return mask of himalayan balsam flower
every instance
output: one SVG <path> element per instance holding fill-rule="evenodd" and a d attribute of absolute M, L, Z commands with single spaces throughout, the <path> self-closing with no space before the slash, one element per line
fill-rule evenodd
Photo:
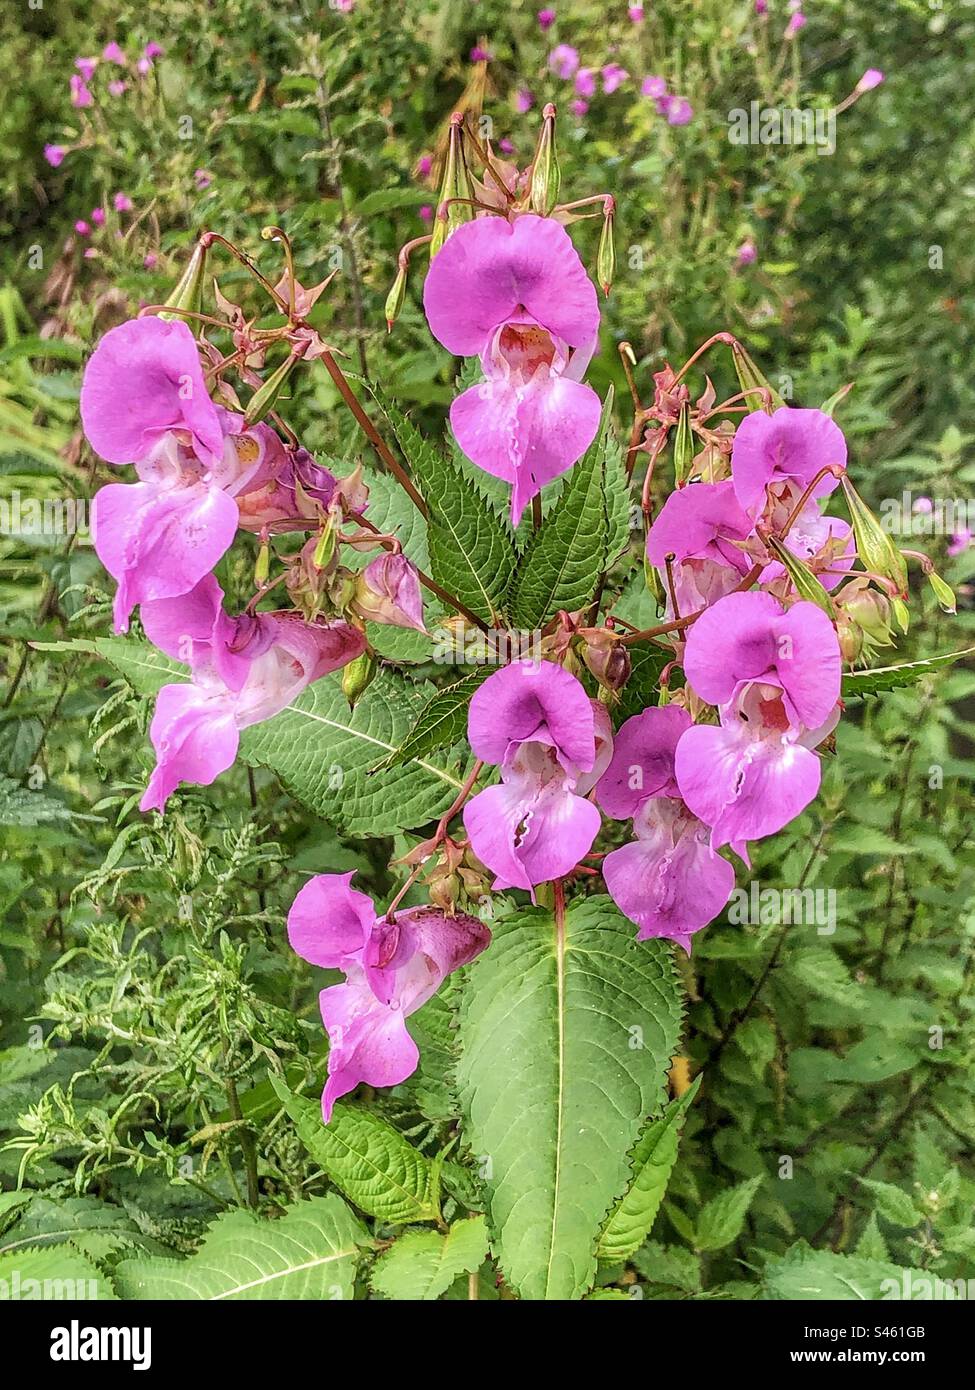
<path fill-rule="evenodd" d="M 662 76 L 648 75 L 643 80 L 641 84 L 641 94 L 655 101 L 667 96 L 667 82 Z"/>
<path fill-rule="evenodd" d="M 106 215 L 104 208 L 100 206 L 92 209 L 90 216 L 93 224 L 98 227 L 105 225 Z"/>
<path fill-rule="evenodd" d="M 293 611 L 229 617 L 222 609 L 223 593 L 215 578 L 208 574 L 187 594 L 142 603 L 141 617 L 147 638 L 165 654 L 191 666 L 192 681 L 164 686 L 159 692 L 149 734 L 158 759 L 139 809 L 162 809 L 180 781 L 208 785 L 235 761 L 240 730 L 272 717 L 289 705 L 306 686 L 359 656 L 366 646 L 362 631 L 345 623 L 309 624 Z"/>
<path fill-rule="evenodd" d="M 677 127 L 686 125 L 693 119 L 693 108 L 690 102 L 685 98 L 672 95 L 662 99 L 665 108 L 660 111 L 666 118 L 669 125 Z M 660 102 L 657 107 L 660 109 Z"/>
<path fill-rule="evenodd" d="M 91 227 L 89 223 L 83 219 L 78 219 L 74 224 L 74 230 L 79 236 L 88 237 L 91 233 Z"/>
<path fill-rule="evenodd" d="M 667 556 L 673 556 L 672 570 L 678 607 L 681 613 L 689 613 L 711 604 L 737 587 L 753 563 L 740 543 L 752 534 L 755 525 L 737 500 L 732 482 L 728 480 L 714 484 L 696 482 L 672 492 L 653 522 L 647 537 L 646 552 L 651 564 L 665 577 Z"/>
<path fill-rule="evenodd" d="M 480 46 L 475 46 L 470 50 L 469 59 L 472 63 L 489 62 L 493 60 L 493 54 L 488 50 Z"/>
<path fill-rule="evenodd" d="M 80 74 L 83 82 L 90 83 L 98 64 L 98 59 L 93 57 L 89 58 L 85 57 L 80 57 L 75 59 L 75 66 Z"/>
<path fill-rule="evenodd" d="M 416 173 L 419 178 L 424 178 L 428 177 L 431 171 L 433 163 L 433 156 L 426 154 L 420 157 L 417 163 Z"/>
<path fill-rule="evenodd" d="M 694 692 L 719 709 L 720 726 L 696 725 L 684 733 L 676 750 L 675 767 L 679 791 L 692 812 L 712 828 L 712 849 L 727 844 L 747 862 L 747 840 L 774 834 L 803 811 L 819 792 L 820 764 L 812 750 L 835 726 L 839 713 L 841 661 L 838 639 L 828 616 L 814 604 L 802 600 L 786 610 L 768 593 L 750 592 L 728 595 L 709 608 L 689 629 L 684 658 L 685 675 Z"/>
<path fill-rule="evenodd" d="M 315 876 L 298 892 L 288 916 L 288 940 L 297 954 L 318 967 L 343 970 L 347 979 L 320 992 L 320 1010 L 329 1039 L 328 1078 L 322 1099 L 324 1121 L 329 1122 L 335 1102 L 359 1085 L 394 1086 L 406 1080 L 418 1065 L 419 1053 L 405 1020 L 431 998 L 449 974 L 473 960 L 490 942 L 490 930 L 478 919 L 462 914 L 449 916 L 439 908 L 421 907 L 398 911 L 392 918 L 378 916 L 370 898 L 350 887 L 354 873 Z"/>
<path fill-rule="evenodd" d="M 563 668 L 547 663 L 516 662 L 492 674 L 472 697 L 467 731 L 474 756 L 500 767 L 501 783 L 483 790 L 465 805 L 463 816 L 474 854 L 496 875 L 494 889 L 513 887 L 528 889 L 567 873 L 590 850 L 600 825 L 599 811 L 585 798 L 606 766 L 612 751 L 612 730 L 603 704 L 590 700 L 580 682 Z"/>
<path fill-rule="evenodd" d="M 576 93 L 581 97 L 588 99 L 594 95 L 596 88 L 596 75 L 592 69 L 581 68 L 576 72 L 574 85 Z"/>
<path fill-rule="evenodd" d="M 525 507 L 546 483 L 559 476 L 581 457 L 597 433 L 601 409 L 597 393 L 580 381 L 596 346 L 600 318 L 596 293 L 564 227 L 550 219 L 524 214 L 511 222 L 496 216 L 477 219 L 458 228 L 433 259 L 424 287 L 424 306 L 431 331 L 448 351 L 460 356 L 479 356 L 486 379 L 455 398 L 449 414 L 454 434 L 465 454 L 483 470 L 512 484 L 511 515 L 516 526 Z"/>
<path fill-rule="evenodd" d="M 113 206 L 115 210 L 120 213 L 133 211 L 133 201 L 124 193 L 118 192 L 113 197 Z"/>
<path fill-rule="evenodd" d="M 781 407 L 769 415 L 762 411 L 751 412 L 740 424 L 734 438 L 732 457 L 732 478 L 738 502 L 751 515 L 756 516 L 764 507 L 769 489 L 782 493 L 786 484 L 788 496 L 796 501 L 825 466 L 846 467 L 847 447 L 842 431 L 830 417 L 818 409 Z M 828 472 L 814 485 L 811 497 L 815 499 L 826 496 L 838 486 L 838 479 Z"/>
<path fill-rule="evenodd" d="M 56 168 L 62 163 L 67 153 L 66 147 L 54 144 L 45 144 L 43 152 L 45 159 L 51 167 Z"/>
<path fill-rule="evenodd" d="M 579 55 L 577 50 L 568 45 L 559 44 L 549 53 L 548 64 L 551 70 L 561 79 L 567 80 L 573 77 L 579 67 Z"/>
<path fill-rule="evenodd" d="M 537 17 L 537 22 L 544 33 L 556 20 L 556 12 L 552 9 L 543 9 L 538 12 Z"/>
<path fill-rule="evenodd" d="M 117 42 L 111 41 L 104 49 L 102 55 L 103 60 L 114 64 L 118 66 L 126 66 L 126 59 L 125 54 Z"/>
<path fill-rule="evenodd" d="M 725 905 L 735 884 L 733 867 L 710 849 L 708 827 L 687 808 L 680 795 L 675 778 L 674 762 L 677 745 L 692 723 L 689 713 L 678 707 L 650 708 L 626 721 L 615 736 L 612 760 L 595 788 L 600 807 L 616 819 L 633 819 L 635 840 L 607 854 L 602 867 L 607 889 L 621 911 L 639 926 L 638 939 L 668 937 L 690 951 L 690 935 L 711 921 Z"/>

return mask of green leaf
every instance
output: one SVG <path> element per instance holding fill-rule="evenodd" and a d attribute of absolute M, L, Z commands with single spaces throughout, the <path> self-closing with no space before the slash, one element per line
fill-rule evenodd
<path fill-rule="evenodd" d="M 419 206 L 430 200 L 430 192 L 424 188 L 402 187 L 403 188 L 376 189 L 365 196 L 355 209 L 356 213 L 359 217 L 367 217 L 384 212 L 397 210 L 401 208 Z"/>
<path fill-rule="evenodd" d="M 763 1178 L 761 1174 L 728 1189 L 709 1201 L 702 1209 L 697 1220 L 695 1246 L 699 1251 L 710 1251 L 720 1249 L 735 1241 L 741 1233 L 749 1207 Z"/>
<path fill-rule="evenodd" d="M 516 555 L 510 526 L 469 476 L 423 438 L 411 421 L 373 386 L 372 391 L 389 422 L 412 475 L 428 507 L 428 538 L 432 578 L 486 622 L 492 622 L 498 614 L 514 568 Z"/>
<path fill-rule="evenodd" d="M 262 1220 L 241 1209 L 221 1215 L 209 1228 L 200 1251 L 184 1260 L 158 1258 L 122 1261 L 115 1274 L 121 1297 L 139 1300 L 297 1300 L 328 1301 L 352 1298 L 355 1270 L 363 1246 L 370 1242 L 367 1233 L 340 1197 L 332 1194 L 293 1204 L 279 1220 Z"/>
<path fill-rule="evenodd" d="M 295 1121 L 298 1136 L 315 1162 L 359 1209 L 388 1223 L 435 1220 L 438 1216 L 433 1165 L 418 1151 L 391 1125 L 368 1110 L 340 1102 L 335 1105 L 330 1123 L 324 1124 L 320 1103 L 292 1094 L 282 1080 L 272 1077 L 272 1085 L 289 1116 Z"/>
<path fill-rule="evenodd" d="M 868 1220 L 858 1241 L 854 1252 L 856 1256 L 866 1259 L 884 1261 L 889 1260 L 889 1254 L 886 1243 L 878 1227 L 876 1212 L 871 1212 Z"/>
<path fill-rule="evenodd" d="M 110 638 L 79 639 L 51 642 L 38 642 L 31 644 L 38 650 L 54 652 L 80 652 L 97 656 L 113 665 L 139 695 L 154 696 L 164 684 L 188 680 L 188 668 L 171 660 L 147 642 L 134 638 L 108 637 Z"/>
<path fill-rule="evenodd" d="M 670 1103 L 662 1116 L 651 1123 L 643 1133 L 634 1151 L 632 1164 L 633 1178 L 629 1187 L 613 1208 L 600 1236 L 597 1248 L 597 1258 L 614 1262 L 624 1261 L 641 1246 L 649 1234 L 663 1198 L 677 1155 L 679 1137 L 686 1113 L 700 1086 L 700 1075 L 684 1094 Z"/>
<path fill-rule="evenodd" d="M 975 655 L 975 646 L 959 651 L 908 663 L 844 674 L 842 678 L 842 696 L 845 700 L 883 692 L 915 684 L 925 676 L 951 665 L 961 659 Z"/>
<path fill-rule="evenodd" d="M 520 560 L 512 581 L 508 610 L 515 625 L 527 631 L 537 628 L 561 609 L 573 612 L 583 609 L 593 598 L 599 579 L 628 541 L 628 517 L 623 521 L 624 500 L 619 491 L 619 452 L 611 433 L 612 391 L 606 397 L 600 429 L 585 456 L 572 469 L 558 505 L 531 538 Z"/>
<path fill-rule="evenodd" d="M 466 735 L 468 711 L 471 697 L 491 672 L 491 667 L 478 668 L 459 681 L 436 692 L 424 707 L 403 743 L 376 766 L 381 769 L 396 766 L 415 758 L 425 757 L 460 742 Z"/>
<path fill-rule="evenodd" d="M 670 946 L 660 941 L 637 942 L 632 926 L 604 895 L 571 904 L 561 934 L 551 912 L 539 908 L 520 911 L 496 924 L 492 946 L 473 964 L 465 985 L 461 1011 L 458 1086 L 466 1116 L 464 1136 L 485 1176 L 494 1248 L 510 1286 L 526 1299 L 576 1299 L 590 1289 L 596 1270 L 595 1244 L 606 1213 L 629 1179 L 629 1156 L 646 1116 L 657 1110 L 663 1100 L 666 1074 L 679 1037 L 682 1003 Z"/>
<path fill-rule="evenodd" d="M 432 1301 L 442 1295 L 460 1274 L 477 1272 L 488 1254 L 488 1240 L 485 1217 L 477 1216 L 454 1223 L 445 1236 L 432 1231 L 406 1232 L 376 1263 L 370 1279 L 372 1289 L 386 1299 L 405 1301 Z"/>
<path fill-rule="evenodd" d="M 859 1183 L 874 1195 L 877 1213 L 892 1224 L 908 1229 L 915 1229 L 920 1223 L 922 1218 L 907 1193 L 893 1184 L 858 1176 Z"/>
<path fill-rule="evenodd" d="M 765 1268 L 766 1295 L 773 1299 L 792 1301 L 864 1300 L 903 1299 L 906 1279 L 911 1287 L 919 1280 L 931 1287 L 932 1276 L 882 1261 L 815 1250 L 801 1242 L 780 1259 L 771 1261 Z M 946 1281 L 944 1298 L 954 1297 L 950 1282 Z"/>
<path fill-rule="evenodd" d="M 72 814 L 69 808 L 61 802 L 38 791 L 19 785 L 15 780 L 0 773 L 0 825 L 15 825 L 25 827 L 33 827 L 48 822 L 70 820 Z"/>
<path fill-rule="evenodd" d="M 19 1249 L 0 1256 L 0 1286 L 7 1290 L 6 1296 L 12 1299 L 56 1301 L 68 1300 L 109 1301 L 117 1298 L 111 1282 L 90 1260 L 65 1247 Z"/>

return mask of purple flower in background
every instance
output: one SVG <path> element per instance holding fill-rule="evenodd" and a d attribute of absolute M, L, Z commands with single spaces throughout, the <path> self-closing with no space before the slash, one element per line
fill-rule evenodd
<path fill-rule="evenodd" d="M 519 113 L 523 114 L 530 110 L 534 104 L 534 96 L 528 89 L 522 88 L 517 91 L 515 101 L 516 108 Z"/>
<path fill-rule="evenodd" d="M 550 28 L 557 18 L 556 13 L 553 9 L 543 9 L 538 12 L 537 17 L 537 21 L 543 32 Z"/>
<path fill-rule="evenodd" d="M 158 262 L 157 254 L 149 252 L 143 258 L 143 267 L 148 270 L 154 269 Z"/>
<path fill-rule="evenodd" d="M 122 80 L 116 79 L 111 81 L 107 85 L 107 90 L 112 97 L 117 97 L 123 94 L 128 89 L 128 84 Z"/>
<path fill-rule="evenodd" d="M 644 19 L 644 8 L 642 4 L 633 4 L 628 7 L 628 16 L 632 23 L 637 24 L 642 23 Z"/>
<path fill-rule="evenodd" d="M 118 191 L 113 197 L 113 204 L 115 211 L 120 213 L 133 211 L 133 201 L 124 193 Z"/>
<path fill-rule="evenodd" d="M 99 227 L 105 225 L 106 215 L 104 207 L 98 206 L 93 209 L 90 215 L 93 224 Z"/>
<path fill-rule="evenodd" d="M 601 410 L 597 393 L 580 381 L 596 345 L 600 318 L 596 292 L 565 229 L 554 220 L 526 214 L 511 222 L 498 217 L 480 218 L 458 228 L 433 259 L 424 286 L 424 305 L 431 332 L 449 352 L 464 357 L 479 355 L 486 380 L 464 391 L 451 405 L 450 420 L 456 440 L 468 458 L 487 472 L 512 484 L 511 515 L 516 526 L 525 507 L 546 483 L 559 476 L 581 457 L 597 432 Z"/>
<path fill-rule="evenodd" d="M 880 70 L 871 68 L 866 70 L 859 80 L 856 85 L 855 91 L 859 94 L 872 90 L 881 84 L 885 79 L 884 73 Z"/>
<path fill-rule="evenodd" d="M 354 602 L 355 611 L 366 620 L 425 631 L 421 591 L 416 567 L 401 552 L 386 552 L 368 564 L 357 580 Z"/>
<path fill-rule="evenodd" d="M 651 708 L 625 722 L 615 736 L 613 756 L 595 791 L 602 810 L 617 819 L 633 819 L 635 840 L 608 854 L 603 863 L 603 875 L 608 891 L 622 912 L 639 926 L 638 939 L 666 936 L 690 951 L 690 935 L 711 921 L 726 903 L 734 885 L 733 867 L 714 853 L 709 844 L 709 829 L 682 802 L 675 778 L 675 756 L 680 740 L 691 726 L 690 714 L 678 707 Z"/>
<path fill-rule="evenodd" d="M 81 76 L 82 81 L 86 83 L 90 83 L 98 64 L 98 59 L 93 57 L 89 58 L 85 57 L 80 57 L 75 59 L 75 66 Z"/>
<path fill-rule="evenodd" d="M 293 611 L 229 617 L 222 609 L 223 593 L 215 578 L 209 573 L 186 594 L 143 602 L 141 616 L 148 639 L 168 656 L 191 666 L 192 681 L 164 686 L 158 694 L 149 734 L 158 759 L 139 809 L 161 809 L 180 782 L 208 785 L 235 761 L 241 730 L 278 714 L 311 683 L 359 656 L 366 647 L 362 632 L 346 623 L 309 624 Z"/>
<path fill-rule="evenodd" d="M 426 154 L 420 157 L 417 163 L 417 176 L 421 178 L 425 178 L 429 176 L 433 163 L 433 156 Z"/>
<path fill-rule="evenodd" d="M 784 31 L 783 37 L 787 40 L 794 38 L 807 23 L 807 19 L 801 10 L 797 10 L 790 18 Z"/>
<path fill-rule="evenodd" d="M 164 56 L 165 51 L 156 41 L 151 41 L 145 45 L 142 56 L 150 61 L 158 57 Z"/>
<path fill-rule="evenodd" d="M 705 612 L 689 630 L 683 665 L 688 682 L 701 698 L 719 706 L 720 726 L 698 725 L 687 731 L 678 745 L 675 763 L 679 789 L 690 810 L 712 828 L 712 848 L 728 844 L 747 862 L 746 840 L 775 833 L 801 812 L 819 792 L 820 762 L 811 750 L 830 732 L 838 718 L 841 666 L 839 642 L 828 616 L 814 604 L 802 600 L 786 610 L 769 594 L 753 592 L 726 596 Z"/>
<path fill-rule="evenodd" d="M 570 113 L 579 118 L 583 117 L 588 113 L 589 105 L 587 101 L 580 98 L 576 98 L 569 102 Z"/>
<path fill-rule="evenodd" d="M 422 221 L 429 224 L 433 221 L 434 211 L 432 205 L 424 204 L 419 207 L 418 214 Z"/>
<path fill-rule="evenodd" d="M 579 55 L 577 50 L 568 45 L 559 44 L 549 53 L 548 66 L 560 79 L 567 80 L 573 77 L 579 66 Z"/>
<path fill-rule="evenodd" d="M 86 108 L 93 105 L 93 96 L 82 78 L 76 74 L 72 74 L 69 82 L 72 105 L 77 108 Z"/>
<path fill-rule="evenodd" d="M 212 175 L 205 169 L 199 168 L 194 171 L 194 179 L 196 186 L 199 191 L 203 191 L 211 185 L 213 181 Z"/>
<path fill-rule="evenodd" d="M 374 1086 L 394 1086 L 407 1079 L 416 1068 L 420 1053 L 406 1026 L 406 1019 L 432 997 L 448 974 L 472 961 L 490 942 L 490 931 L 480 920 L 467 915 L 447 916 L 440 908 L 422 907 L 401 910 L 392 917 L 378 917 L 371 898 L 351 888 L 353 875 L 319 875 L 309 880 L 297 895 L 288 916 L 288 940 L 298 956 L 320 967 L 343 970 L 346 982 L 327 988 L 320 993 L 320 1011 L 329 1038 L 328 1079 L 322 1098 L 324 1121 L 329 1122 L 335 1102 L 362 1082 Z"/>
<path fill-rule="evenodd" d="M 511 155 L 515 153 L 515 145 L 511 140 L 505 137 L 499 141 L 499 148 L 504 154 Z"/>
<path fill-rule="evenodd" d="M 665 108 L 660 113 L 664 115 L 669 125 L 674 126 L 685 126 L 693 119 L 693 108 L 686 98 L 672 95 L 662 99 Z"/>
<path fill-rule="evenodd" d="M 585 797 L 608 762 L 612 748 L 612 731 L 604 706 L 590 699 L 577 679 L 562 668 L 548 663 L 517 662 L 492 674 L 472 697 L 467 731 L 474 756 L 500 766 L 501 783 L 483 790 L 465 805 L 463 816 L 474 854 L 496 875 L 494 888 L 529 888 L 568 873 L 590 849 L 600 826 L 600 813 Z"/>
<path fill-rule="evenodd" d="M 475 46 L 470 51 L 469 58 L 472 63 L 489 62 L 493 60 L 493 54 L 488 50 L 479 46 Z"/>
<path fill-rule="evenodd" d="M 91 233 L 91 227 L 89 223 L 83 219 L 79 219 L 74 224 L 74 229 L 77 234 L 81 236 L 89 236 Z"/>
<path fill-rule="evenodd" d="M 593 69 L 579 68 L 575 76 L 574 87 L 578 95 L 584 98 L 589 98 L 594 95 L 596 88 L 596 77 Z"/>
<path fill-rule="evenodd" d="M 60 166 L 67 154 L 67 149 L 62 146 L 54 144 L 45 144 L 43 151 L 44 157 L 51 167 L 56 168 Z"/>
<path fill-rule="evenodd" d="M 117 42 L 113 41 L 105 46 L 102 55 L 104 61 L 120 66 L 126 66 L 126 57 L 123 51 Z"/>
<path fill-rule="evenodd" d="M 617 63 L 611 63 L 604 66 L 601 71 L 604 93 L 608 95 L 616 91 L 629 77 L 629 73 Z"/>
<path fill-rule="evenodd" d="M 641 84 L 641 94 L 656 101 L 667 96 L 667 82 L 662 76 L 648 75 L 643 80 Z"/>
<path fill-rule="evenodd" d="M 735 260 L 736 268 L 741 269 L 748 265 L 753 264 L 757 258 L 757 250 L 754 243 L 750 238 L 746 238 L 738 247 Z"/>
<path fill-rule="evenodd" d="M 957 556 L 965 551 L 971 546 L 973 538 L 973 531 L 969 528 L 962 528 L 953 534 L 947 547 L 947 554 L 951 557 Z"/>
<path fill-rule="evenodd" d="M 136 71 L 141 76 L 146 76 L 152 71 L 153 65 L 151 59 L 144 56 L 136 62 Z"/>
<path fill-rule="evenodd" d="M 752 515 L 756 515 L 766 506 L 766 489 L 773 488 L 781 494 L 786 484 L 789 496 L 797 500 L 821 470 L 828 465 L 846 467 L 847 447 L 842 431 L 828 415 L 818 409 L 781 407 L 769 415 L 759 410 L 746 416 L 735 434 L 732 453 L 732 476 L 735 492 L 742 507 Z M 820 498 L 832 492 L 838 485 L 838 478 L 826 473 L 815 486 L 811 497 Z"/>
<path fill-rule="evenodd" d="M 768 0 L 755 0 L 754 7 L 756 15 L 761 16 L 767 15 L 768 9 Z"/>

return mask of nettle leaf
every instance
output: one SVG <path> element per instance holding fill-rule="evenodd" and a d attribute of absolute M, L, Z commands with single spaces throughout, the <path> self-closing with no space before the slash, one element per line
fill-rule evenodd
<path fill-rule="evenodd" d="M 536 908 L 516 913 L 496 924 L 492 946 L 471 966 L 461 1006 L 458 1086 L 466 1117 L 463 1135 L 486 1179 L 493 1244 L 509 1284 L 526 1299 L 576 1299 L 591 1287 L 596 1271 L 595 1247 L 601 1224 L 630 1177 L 629 1156 L 647 1115 L 659 1109 L 681 1026 L 682 1003 L 670 946 L 662 941 L 637 942 L 632 924 L 621 916 L 608 897 L 598 896 L 571 904 L 560 936 L 552 912 Z"/>
<path fill-rule="evenodd" d="M 629 538 L 629 497 L 611 425 L 612 390 L 607 395 L 599 431 L 588 451 L 570 472 L 558 505 L 532 536 L 519 561 L 512 582 L 507 608 L 515 625 L 525 630 L 534 630 L 562 609 L 573 612 L 583 609 L 593 599 L 599 579 L 626 546 Z"/>
<path fill-rule="evenodd" d="M 801 1242 L 780 1259 L 770 1261 L 765 1270 L 765 1284 L 768 1297 L 779 1300 L 803 1301 L 903 1299 L 912 1290 L 926 1288 L 929 1298 L 934 1276 L 882 1261 L 815 1250 Z M 944 1281 L 942 1297 L 949 1299 L 956 1296 L 951 1281 Z M 912 1296 L 923 1297 L 924 1293 L 918 1292 Z"/>
<path fill-rule="evenodd" d="M 385 1299 L 405 1301 L 430 1301 L 442 1296 L 459 1275 L 475 1273 L 488 1255 L 488 1238 L 485 1217 L 477 1216 L 454 1223 L 445 1235 L 430 1231 L 405 1233 L 377 1262 L 370 1277 L 371 1287 Z"/>
<path fill-rule="evenodd" d="M 296 1203 L 278 1220 L 262 1220 L 241 1209 L 221 1215 L 210 1226 L 200 1250 L 185 1260 L 159 1258 L 123 1261 L 116 1270 L 116 1282 L 122 1298 L 141 1300 L 300 1300 L 327 1301 L 353 1298 L 355 1268 L 370 1237 L 345 1203 L 335 1193 Z"/>
<path fill-rule="evenodd" d="M 395 534 L 401 543 L 404 554 L 421 570 L 428 571 L 430 565 L 426 521 L 412 500 L 398 482 L 390 474 L 368 469 L 363 479 L 369 490 L 369 500 L 366 515 L 371 523 L 384 533 Z M 360 570 L 382 553 L 380 549 L 362 551 L 342 547 L 342 564 L 354 570 Z M 334 472 L 341 472 L 343 466 L 330 457 L 318 456 L 319 462 Z M 355 530 L 354 525 L 350 525 L 349 531 Z"/>
<path fill-rule="evenodd" d="M 272 1085 L 287 1113 L 295 1122 L 297 1133 L 311 1156 L 336 1186 L 362 1211 L 390 1224 L 434 1220 L 439 1217 L 433 1164 L 381 1117 L 350 1104 L 336 1103 L 330 1123 L 324 1124 L 320 1103 L 292 1093 L 280 1079 L 272 1077 Z"/>
<path fill-rule="evenodd" d="M 756 1192 L 763 1179 L 763 1175 L 758 1175 L 728 1189 L 706 1203 L 698 1215 L 694 1245 L 697 1250 L 706 1251 L 721 1249 L 736 1240 L 742 1231 L 747 1213 Z"/>
<path fill-rule="evenodd" d="M 485 666 L 474 671 L 459 681 L 436 692 L 422 709 L 416 722 L 401 745 L 376 766 L 382 768 L 397 766 L 412 759 L 427 756 L 459 742 L 466 736 L 468 711 L 471 697 L 493 669 Z"/>
<path fill-rule="evenodd" d="M 430 511 L 427 522 L 432 578 L 482 619 L 491 623 L 499 612 L 515 565 L 516 554 L 510 525 L 467 474 L 461 471 L 454 462 L 423 438 L 411 421 L 376 389 L 372 388 L 377 400 L 389 422 L 412 475 Z"/>
<path fill-rule="evenodd" d="M 111 1282 L 94 1263 L 67 1247 L 17 1249 L 0 1255 L 0 1284 L 7 1292 L 6 1297 L 21 1300 L 82 1300 L 111 1301 L 117 1297 Z"/>
<path fill-rule="evenodd" d="M 892 1224 L 907 1229 L 915 1229 L 923 1219 L 921 1213 L 917 1211 L 909 1195 L 896 1185 L 863 1177 L 858 1177 L 859 1184 L 874 1195 L 877 1213 Z"/>
<path fill-rule="evenodd" d="M 48 643 L 37 642 L 33 644 L 36 649 L 55 652 L 79 652 L 94 655 L 110 663 L 128 682 L 137 694 L 149 697 L 155 695 L 164 684 L 188 680 L 187 668 L 169 658 L 150 644 L 135 638 L 109 637 L 103 638 L 66 640 Z"/>
<path fill-rule="evenodd" d="M 924 677 L 947 667 L 962 659 L 975 655 L 975 646 L 962 650 L 908 663 L 842 674 L 842 696 L 844 700 L 851 699 L 913 685 Z"/>
<path fill-rule="evenodd" d="M 700 1075 L 683 1095 L 670 1103 L 663 1115 L 648 1125 L 634 1150 L 632 1164 L 633 1177 L 629 1187 L 613 1208 L 600 1236 L 596 1255 L 602 1260 L 617 1262 L 625 1260 L 641 1246 L 649 1234 L 660 1206 L 677 1156 L 679 1136 L 687 1110 L 697 1093 L 701 1080 Z"/>

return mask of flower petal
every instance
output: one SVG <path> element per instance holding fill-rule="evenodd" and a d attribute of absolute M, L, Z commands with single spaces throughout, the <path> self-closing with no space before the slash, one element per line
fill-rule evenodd
<path fill-rule="evenodd" d="M 372 900 L 365 894 L 351 888 L 351 882 L 355 875 L 353 871 L 346 874 L 320 874 L 310 879 L 296 895 L 287 919 L 288 940 L 293 950 L 306 961 L 324 968 L 342 968 L 348 960 L 365 946 L 376 920 L 376 911 Z"/>

